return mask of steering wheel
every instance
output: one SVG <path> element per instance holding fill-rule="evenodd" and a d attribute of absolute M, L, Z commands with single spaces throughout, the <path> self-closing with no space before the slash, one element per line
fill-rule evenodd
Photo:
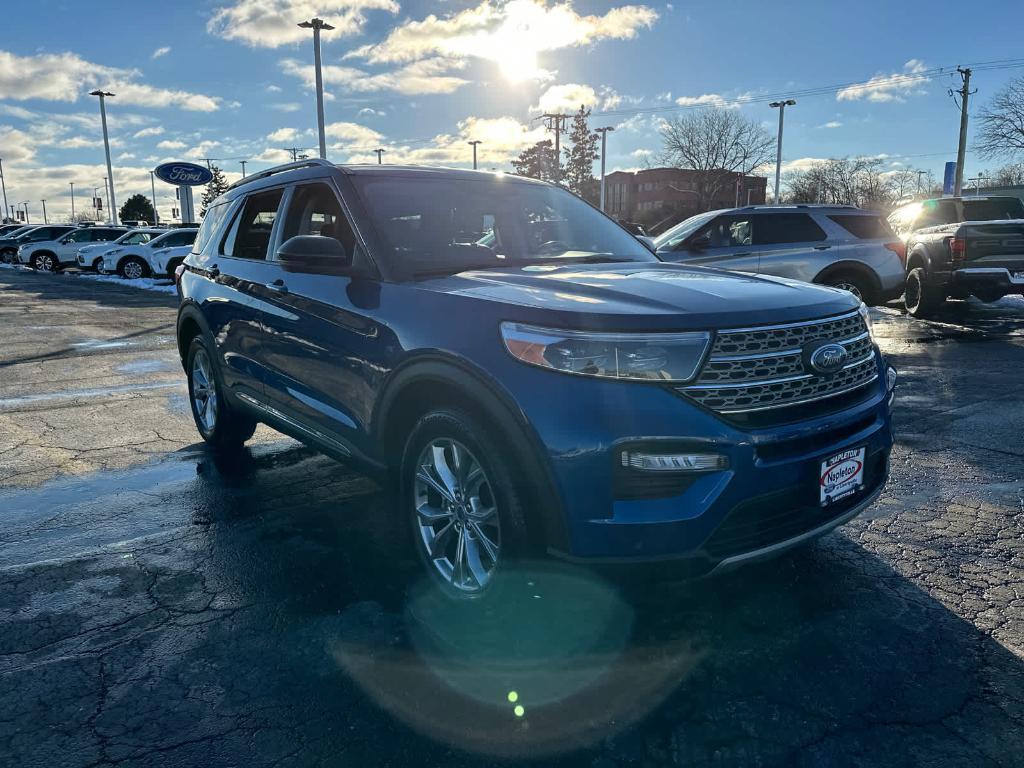
<path fill-rule="evenodd" d="M 547 254 L 562 253 L 570 250 L 569 246 L 564 242 L 556 240 L 551 240 L 545 242 L 539 246 L 538 253 Z"/>

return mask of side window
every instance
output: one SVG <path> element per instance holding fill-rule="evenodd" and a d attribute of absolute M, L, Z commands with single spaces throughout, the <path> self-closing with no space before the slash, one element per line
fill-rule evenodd
<path fill-rule="evenodd" d="M 272 230 L 282 196 L 282 190 L 278 189 L 253 195 L 247 198 L 240 212 L 235 219 L 221 246 L 222 255 L 248 259 L 261 260 L 266 259 Z"/>
<path fill-rule="evenodd" d="M 284 224 L 282 242 L 292 237 L 302 235 L 316 235 L 334 238 L 340 242 L 350 256 L 354 256 L 355 236 L 341 208 L 334 191 L 327 184 L 314 183 L 297 187 L 292 197 Z"/>
<path fill-rule="evenodd" d="M 113 240 L 122 235 L 124 231 L 110 230 L 94 230 L 92 240 L 98 242 L 104 242 Z"/>
<path fill-rule="evenodd" d="M 809 215 L 801 213 L 767 213 L 757 217 L 754 244 L 761 245 L 796 243 L 822 241 L 827 239 L 827 235 L 813 220 Z"/>
<path fill-rule="evenodd" d="M 184 231 L 168 235 L 164 240 L 159 243 L 160 248 L 178 247 L 192 244 L 196 235 L 195 231 Z"/>
<path fill-rule="evenodd" d="M 201 253 L 219 230 L 227 213 L 231 206 L 230 202 L 223 202 L 209 207 L 194 243 L 193 253 Z"/>
<path fill-rule="evenodd" d="M 81 243 L 90 241 L 92 233 L 92 230 L 88 229 L 82 229 L 80 230 L 75 230 L 68 234 L 63 238 L 66 243 Z"/>
<path fill-rule="evenodd" d="M 730 247 L 748 245 L 752 245 L 752 222 L 749 217 L 737 216 L 719 216 L 707 228 L 700 233 L 701 237 L 706 234 L 710 240 L 709 247 Z"/>

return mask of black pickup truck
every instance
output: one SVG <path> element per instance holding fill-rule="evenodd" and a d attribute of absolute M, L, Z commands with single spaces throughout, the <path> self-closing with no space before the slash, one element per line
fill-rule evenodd
<path fill-rule="evenodd" d="M 995 301 L 1010 293 L 1024 294 L 1024 205 L 1017 197 L 992 197 L 947 198 L 919 201 L 896 210 L 889 218 L 890 224 L 904 240 L 907 275 L 904 298 L 907 311 L 914 316 L 924 316 L 935 310 L 949 297 L 962 298 L 972 295 L 983 301 Z"/>

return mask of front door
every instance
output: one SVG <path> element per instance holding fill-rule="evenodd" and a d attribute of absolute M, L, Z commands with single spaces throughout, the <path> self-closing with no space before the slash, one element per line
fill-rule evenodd
<path fill-rule="evenodd" d="M 726 214 L 715 218 L 680 244 L 674 256 L 684 264 L 693 264 L 747 272 L 758 272 L 758 253 L 753 241 L 756 218 L 750 215 L 734 214 Z M 690 245 L 696 241 L 707 244 L 699 247 Z"/>

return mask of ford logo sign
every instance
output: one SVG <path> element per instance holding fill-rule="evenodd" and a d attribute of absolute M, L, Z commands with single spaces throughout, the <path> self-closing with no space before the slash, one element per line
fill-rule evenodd
<path fill-rule="evenodd" d="M 848 354 L 846 348 L 837 343 L 826 343 L 812 350 L 809 358 L 810 368 L 816 373 L 826 375 L 835 373 L 841 370 L 847 361 Z"/>
<path fill-rule="evenodd" d="M 208 184 L 213 178 L 212 172 L 206 167 L 191 163 L 183 162 L 172 162 L 162 164 L 154 169 L 155 176 L 163 181 L 176 186 L 196 186 Z"/>

